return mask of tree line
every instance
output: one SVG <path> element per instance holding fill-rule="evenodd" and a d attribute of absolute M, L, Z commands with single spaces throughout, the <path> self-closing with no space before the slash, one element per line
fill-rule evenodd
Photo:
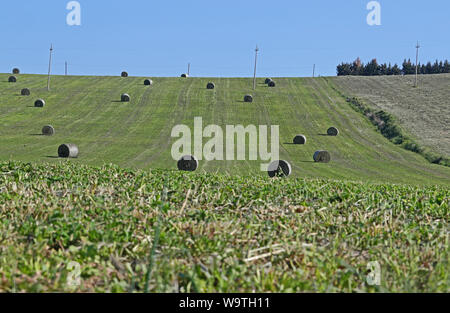
<path fill-rule="evenodd" d="M 391 63 L 378 64 L 377 60 L 375 59 L 366 64 L 361 62 L 360 58 L 357 58 L 353 63 L 344 63 L 344 62 L 337 66 L 337 76 L 344 76 L 348 75 L 359 76 L 366 76 L 389 75 L 406 75 L 415 74 L 416 68 L 415 64 L 412 63 L 410 59 L 404 61 L 401 68 L 396 64 L 392 65 Z M 427 64 L 418 64 L 418 74 L 431 74 L 450 73 L 450 65 L 448 61 L 449 60 L 441 61 L 436 60 L 434 64 L 427 62 Z"/>

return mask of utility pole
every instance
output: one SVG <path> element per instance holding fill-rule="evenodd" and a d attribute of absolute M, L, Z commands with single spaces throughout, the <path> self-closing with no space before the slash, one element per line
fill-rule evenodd
<path fill-rule="evenodd" d="M 69 75 L 68 74 L 68 69 L 67 60 L 65 63 L 65 76 Z"/>
<path fill-rule="evenodd" d="M 189 77 L 190 73 L 190 63 L 188 63 L 188 69 L 187 74 Z"/>
<path fill-rule="evenodd" d="M 414 87 L 417 87 L 418 85 L 418 60 L 419 50 L 420 46 L 418 41 L 417 43 L 416 48 L 416 70 L 415 79 L 415 83 Z"/>
<path fill-rule="evenodd" d="M 51 65 L 52 57 L 53 47 L 51 43 L 50 52 L 49 61 L 48 76 L 47 91 L 50 91 L 50 81 Z"/>
<path fill-rule="evenodd" d="M 315 63 L 313 66 L 313 79 L 315 76 Z"/>
<path fill-rule="evenodd" d="M 255 53 L 255 60 L 254 73 L 253 86 L 253 90 L 257 89 L 256 88 L 256 76 L 257 64 L 258 50 L 259 52 L 258 46 L 256 46 Z"/>

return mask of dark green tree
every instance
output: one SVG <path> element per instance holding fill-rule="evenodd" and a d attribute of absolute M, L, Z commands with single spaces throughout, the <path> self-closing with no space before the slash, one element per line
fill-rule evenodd
<path fill-rule="evenodd" d="M 413 64 L 412 64 L 410 59 L 407 60 L 405 59 L 402 65 L 403 66 L 402 70 L 405 75 L 415 74 L 415 68 Z"/>
<path fill-rule="evenodd" d="M 450 73 L 450 64 L 448 60 L 447 59 L 444 63 L 444 68 L 443 73 Z"/>
<path fill-rule="evenodd" d="M 364 69 L 364 75 L 368 76 L 372 76 L 379 75 L 379 66 L 376 59 L 374 59 L 366 65 Z"/>

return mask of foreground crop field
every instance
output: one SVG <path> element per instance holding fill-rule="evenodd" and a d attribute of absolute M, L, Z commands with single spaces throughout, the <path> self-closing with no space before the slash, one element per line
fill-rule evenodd
<path fill-rule="evenodd" d="M 171 156 L 171 147 L 176 139 L 171 137 L 171 129 L 179 123 L 193 127 L 194 117 L 202 117 L 204 126 L 215 123 L 225 129 L 225 125 L 280 125 L 280 157 L 291 162 L 295 177 L 342 179 L 367 182 L 410 183 L 420 185 L 450 185 L 450 168 L 431 164 L 418 154 L 404 150 L 385 139 L 366 118 L 352 109 L 342 96 L 337 93 L 329 80 L 302 78 L 276 78 L 277 87 L 269 88 L 260 81 L 256 91 L 251 90 L 252 80 L 244 78 L 153 78 L 154 86 L 144 87 L 143 78 L 53 76 L 51 92 L 46 91 L 46 77 L 38 75 L 18 75 L 18 83 L 7 83 L 8 74 L 0 74 L 0 161 L 14 160 L 38 163 L 57 163 L 57 147 L 63 143 L 75 143 L 81 149 L 79 158 L 69 162 L 98 166 L 109 163 L 136 169 L 176 169 L 176 163 Z M 200 161 L 200 171 L 260 176 L 265 174 L 259 171 L 260 161 Z M 312 157 L 315 150 L 329 150 L 333 161 L 327 165 L 314 163 Z M 55 127 L 56 133 L 53 137 L 39 136 L 42 127 L 49 124 Z M 308 140 L 305 146 L 291 145 L 293 138 L 298 134 L 305 134 Z M 329 126 L 335 126 L 341 131 L 338 137 L 324 136 Z M 33 103 L 36 98 L 43 98 L 46 102 L 45 108 L 34 108 Z M 131 95 L 131 103 L 120 103 L 120 95 L 125 92 Z M 248 93 L 254 94 L 254 103 L 243 103 L 243 96 Z M 32 96 L 20 96 L 21 88 L 30 88 Z M 206 84 L 212 80 L 216 86 L 216 90 L 206 90 Z"/>
<path fill-rule="evenodd" d="M 422 145 L 446 157 L 450 157 L 450 74 L 440 74 L 436 75 L 420 75 L 419 80 L 419 87 L 414 89 L 414 75 L 404 76 L 362 77 L 333 77 L 333 82 L 349 95 L 361 98 L 373 107 L 384 110 L 395 115 L 403 129 L 413 136 L 414 140 Z"/>
<path fill-rule="evenodd" d="M 384 184 L 365 184 L 319 179 L 286 179 L 206 173 L 192 174 L 166 170 L 136 171 L 121 169 L 115 166 L 92 167 L 71 163 L 33 165 L 24 163 L 0 162 L 0 292 L 41 291 L 184 292 L 253 292 L 348 291 L 449 292 L 449 208 L 447 187 L 418 187 Z M 381 269 L 381 287 L 369 286 L 366 282 L 368 262 L 379 262 Z"/>

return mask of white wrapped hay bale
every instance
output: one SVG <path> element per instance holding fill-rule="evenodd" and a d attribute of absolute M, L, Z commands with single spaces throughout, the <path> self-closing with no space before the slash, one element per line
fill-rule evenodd
<path fill-rule="evenodd" d="M 58 151 L 58 156 L 61 158 L 77 158 L 79 153 L 78 147 L 74 144 L 63 144 L 59 146 Z"/>
<path fill-rule="evenodd" d="M 50 136 L 54 135 L 55 131 L 54 127 L 50 125 L 47 125 L 42 128 L 42 134 L 46 136 Z"/>
<path fill-rule="evenodd" d="M 329 152 L 328 151 L 320 150 L 318 151 L 316 151 L 313 156 L 314 161 L 318 163 L 329 163 L 331 160 L 331 156 Z"/>
<path fill-rule="evenodd" d="M 294 137 L 293 142 L 294 144 L 301 145 L 306 144 L 306 136 L 302 135 L 298 135 Z"/>
<path fill-rule="evenodd" d="M 268 173 L 269 177 L 286 177 L 291 175 L 292 171 L 292 169 L 290 163 L 284 160 L 278 160 L 271 163 L 268 168 Z"/>
<path fill-rule="evenodd" d="M 185 155 L 187 156 L 183 156 L 177 163 L 177 166 L 180 171 L 188 171 L 192 172 L 196 170 L 198 168 L 199 164 L 198 160 L 194 157 L 196 156 L 189 155 Z"/>

